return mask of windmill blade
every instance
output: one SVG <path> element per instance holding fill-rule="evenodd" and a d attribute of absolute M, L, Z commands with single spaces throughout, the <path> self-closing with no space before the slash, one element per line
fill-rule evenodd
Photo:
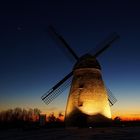
<path fill-rule="evenodd" d="M 70 85 L 73 73 L 72 71 L 71 73 L 70 73 L 67 75 L 60 81 L 52 88 L 44 94 L 41 98 L 47 105 L 53 101 L 53 99 L 54 99 L 58 96 Z"/>
<path fill-rule="evenodd" d="M 117 101 L 117 100 L 109 88 L 107 88 L 108 100 L 110 104 L 110 106 L 113 106 Z"/>
<path fill-rule="evenodd" d="M 55 30 L 53 26 L 50 25 L 49 28 L 50 32 L 63 44 L 63 46 L 67 48 L 68 50 L 76 60 L 79 60 L 79 58 L 73 50 L 67 43 L 62 36 L 58 34 Z"/>
<path fill-rule="evenodd" d="M 120 36 L 116 33 L 114 33 L 110 35 L 107 39 L 103 41 L 99 44 L 97 46 L 98 50 L 96 49 L 96 52 L 95 49 L 90 51 L 89 53 L 95 56 L 96 57 L 97 57 L 111 46 L 112 43 L 116 41 L 116 40 L 120 38 Z"/>

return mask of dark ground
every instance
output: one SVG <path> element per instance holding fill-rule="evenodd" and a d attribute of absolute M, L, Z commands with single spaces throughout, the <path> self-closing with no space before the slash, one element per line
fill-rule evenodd
<path fill-rule="evenodd" d="M 121 126 L 123 127 L 117 127 L 91 128 L 66 128 L 68 129 L 62 128 L 55 128 L 49 129 L 45 128 L 30 130 L 15 129 L 3 130 L 0 131 L 0 140 L 93 140 L 97 139 L 100 140 L 104 139 L 109 140 L 107 139 L 116 140 L 140 140 L 140 128 L 139 126 L 129 127 Z"/>

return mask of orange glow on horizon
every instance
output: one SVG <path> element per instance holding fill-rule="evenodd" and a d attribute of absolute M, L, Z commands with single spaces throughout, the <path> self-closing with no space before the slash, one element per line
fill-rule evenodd
<path fill-rule="evenodd" d="M 112 117 L 113 121 L 116 117 L 118 117 L 123 121 L 140 121 L 140 114 L 126 114 L 124 115 L 112 115 Z"/>
<path fill-rule="evenodd" d="M 118 113 L 114 113 L 116 114 L 112 114 L 112 118 L 114 121 L 114 118 L 118 117 L 123 121 L 140 121 L 140 114 L 132 114 L 124 113 L 126 114 Z M 64 121 L 65 117 L 65 112 L 62 112 L 63 115 L 61 119 L 60 117 L 60 120 Z M 57 112 L 54 112 L 54 116 L 57 117 L 58 117 L 59 112 L 55 111 Z M 49 112 L 43 114 L 47 114 L 47 116 L 53 112 L 49 113 L 51 112 L 47 113 Z"/>

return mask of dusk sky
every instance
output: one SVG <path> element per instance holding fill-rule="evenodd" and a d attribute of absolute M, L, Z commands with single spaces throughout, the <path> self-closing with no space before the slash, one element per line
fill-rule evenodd
<path fill-rule="evenodd" d="M 98 43 L 99 43 L 108 37 L 111 33 L 116 32 L 120 35 L 120 39 L 113 43 L 111 47 L 103 53 L 98 58 L 102 68 L 102 74 L 105 85 L 113 92 L 118 101 L 111 109 L 113 115 L 123 116 L 126 115 L 131 117 L 138 116 L 140 117 L 140 2 L 137 0 L 93 0 L 95 1 L 87 0 L 68 1 L 60 0 L 52 0 L 40 1 L 32 0 L 6 1 L 0 3 L 0 110 L 17 107 L 26 108 L 37 108 L 41 109 L 43 113 L 50 112 L 64 111 L 66 106 L 66 102 L 69 90 L 69 88 L 57 98 L 48 106 L 41 100 L 41 96 L 55 84 L 71 71 L 76 61 L 73 58 L 61 44 L 56 43 L 48 31 L 48 27 L 51 23 L 55 27 L 58 33 L 61 34 L 78 56 L 80 56 L 92 49 L 96 48 Z"/>

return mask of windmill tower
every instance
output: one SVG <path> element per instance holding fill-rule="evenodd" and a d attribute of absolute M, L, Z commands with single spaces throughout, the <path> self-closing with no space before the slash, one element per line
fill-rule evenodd
<path fill-rule="evenodd" d="M 56 33 L 53 27 L 50 27 L 51 32 L 56 36 L 59 41 L 65 46 L 76 60 L 77 61 L 73 68 L 73 70 L 52 88 L 46 93 L 41 97 L 43 101 L 47 104 L 48 104 L 59 95 L 63 92 L 63 90 L 71 84 L 71 86 L 68 99 L 67 101 L 67 105 L 65 115 L 66 126 L 80 126 L 81 124 L 85 126 L 95 124 L 93 123 L 98 123 L 107 122 L 111 120 L 111 116 L 110 105 L 113 105 L 116 101 L 115 97 L 113 96 L 111 92 L 106 89 L 102 78 L 101 71 L 101 67 L 99 63 L 96 58 L 100 55 L 108 48 L 109 48 L 114 41 L 120 37 L 116 34 L 114 34 L 105 41 L 100 44 L 100 49 L 92 54 L 93 50 L 80 57 L 79 58 L 76 54 L 69 46 L 63 38 L 63 37 Z M 73 75 L 72 82 L 73 83 L 69 82 L 72 80 L 70 80 Z"/>

